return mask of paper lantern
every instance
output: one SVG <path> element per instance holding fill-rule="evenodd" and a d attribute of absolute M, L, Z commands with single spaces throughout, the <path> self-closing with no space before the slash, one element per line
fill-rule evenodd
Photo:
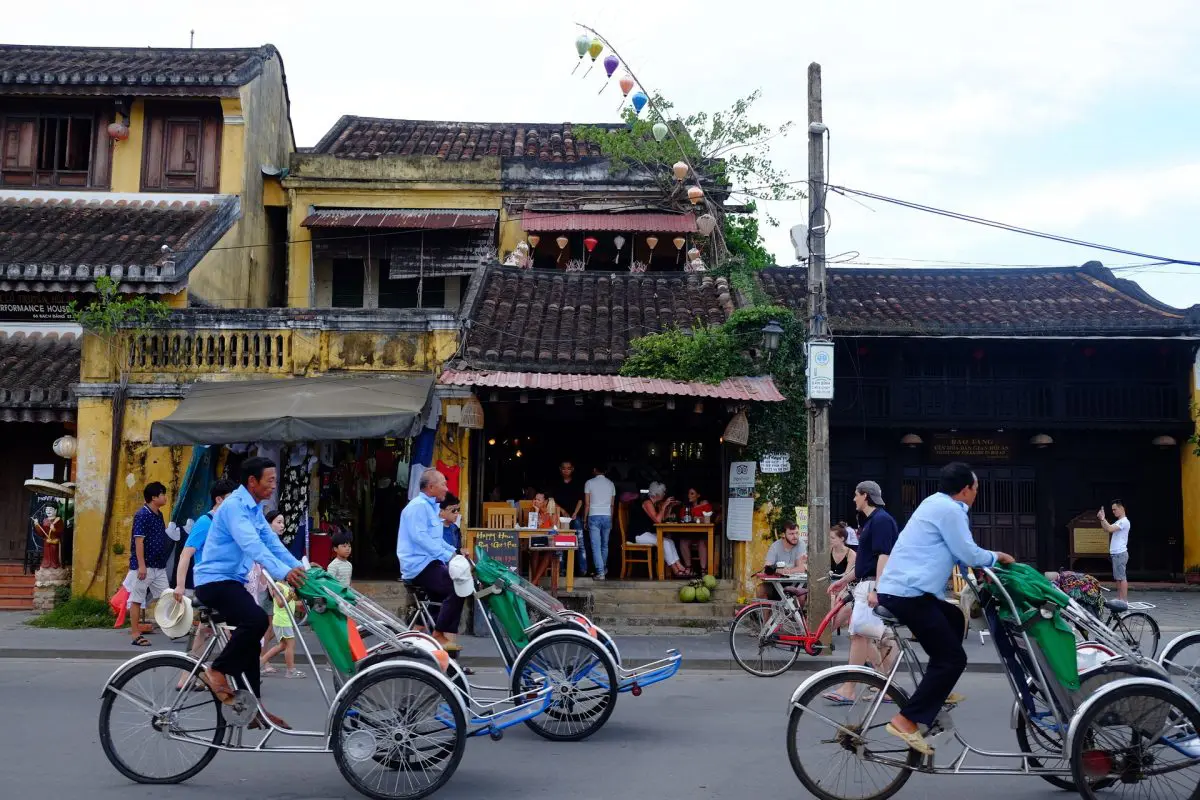
<path fill-rule="evenodd" d="M 528 235 L 528 241 L 531 248 L 536 248 L 540 240 L 540 236 L 536 235 Z"/>
<path fill-rule="evenodd" d="M 704 195 L 702 189 L 698 186 L 690 186 L 687 191 L 687 195 L 690 202 L 694 205 L 699 203 L 703 199 Z"/>
<path fill-rule="evenodd" d="M 693 247 L 688 250 L 687 254 L 689 261 L 694 261 L 700 257 L 700 253 L 699 248 Z"/>
<path fill-rule="evenodd" d="M 77 453 L 78 444 L 77 440 L 74 436 L 66 435 L 55 440 L 52 446 L 53 452 L 61 458 L 68 460 L 73 459 Z"/>
<path fill-rule="evenodd" d="M 587 51 L 591 56 L 592 60 L 595 61 L 603 50 L 605 45 L 597 38 L 591 41 Z"/>
<path fill-rule="evenodd" d="M 623 248 L 624 243 L 625 244 L 626 240 L 623 236 L 617 235 L 619 236 L 614 237 L 614 243 L 618 251 Z"/>
<path fill-rule="evenodd" d="M 586 249 L 590 254 L 594 249 L 598 243 L 598 240 L 592 237 L 588 237 L 583 240 L 583 242 Z"/>
<path fill-rule="evenodd" d="M 567 237 L 563 236 L 556 237 L 556 242 L 560 250 L 564 250 L 567 245 L 569 241 Z"/>
<path fill-rule="evenodd" d="M 117 121 L 107 125 L 107 132 L 110 138 L 116 141 L 124 141 L 128 139 L 130 134 L 130 128 L 123 122 Z"/>
<path fill-rule="evenodd" d="M 646 243 L 651 250 L 655 249 L 658 243 L 658 238 L 654 236 L 648 236 L 646 239 Z"/>
<path fill-rule="evenodd" d="M 628 96 L 629 93 L 633 88 L 635 84 L 633 79 L 628 75 L 624 75 L 619 81 L 619 85 L 622 91 L 623 96 Z"/>
<path fill-rule="evenodd" d="M 669 132 L 668 126 L 664 123 L 660 121 L 653 125 L 652 131 L 654 138 L 657 142 L 662 142 L 667 136 Z"/>
<path fill-rule="evenodd" d="M 744 411 L 738 411 L 736 415 L 732 418 L 725 429 L 723 438 L 725 442 L 732 444 L 744 446 L 748 444 L 749 432 L 749 426 L 748 419 Z"/>
<path fill-rule="evenodd" d="M 716 226 L 716 218 L 710 214 L 704 214 L 698 218 L 696 222 L 697 228 L 702 235 L 707 236 L 711 235 Z"/>
<path fill-rule="evenodd" d="M 681 250 L 686 243 L 685 237 L 675 237 L 672 241 L 677 250 Z"/>
<path fill-rule="evenodd" d="M 619 61 L 615 55 L 610 54 L 603 60 L 603 65 L 609 78 L 611 78 L 612 75 L 619 66 Z"/>
<path fill-rule="evenodd" d="M 644 108 L 648 101 L 648 96 L 644 93 L 639 91 L 632 96 L 631 101 L 636 114 L 640 114 L 641 110 Z"/>
<path fill-rule="evenodd" d="M 675 180 L 682 182 L 687 176 L 689 169 L 687 164 L 681 161 L 674 164 L 672 168 Z"/>
<path fill-rule="evenodd" d="M 591 38 L 586 35 L 581 35 L 575 40 L 575 44 L 580 60 L 588 52 L 591 42 Z"/>
<path fill-rule="evenodd" d="M 481 403 L 475 395 L 471 395 L 462 406 L 461 410 L 459 426 L 464 429 L 482 429 L 484 425 L 484 412 Z"/>

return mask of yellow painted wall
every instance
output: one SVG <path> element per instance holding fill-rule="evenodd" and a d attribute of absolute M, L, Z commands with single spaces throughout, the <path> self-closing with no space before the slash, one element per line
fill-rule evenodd
<path fill-rule="evenodd" d="M 1182 471 L 1183 539 L 1184 558 L 1183 563 L 1185 570 L 1194 566 L 1200 567 L 1200 457 L 1195 456 L 1193 445 L 1185 441 L 1180 446 L 1180 452 Z M 1196 369 L 1193 369 L 1191 400 L 1193 410 L 1200 401 L 1200 387 L 1196 383 Z"/>
<path fill-rule="evenodd" d="M 114 142 L 112 150 L 112 170 L 111 187 L 113 192 L 139 192 L 144 140 L 144 101 L 139 99 L 133 101 L 130 107 L 129 127 L 130 131 L 129 138 L 122 142 Z"/>
<path fill-rule="evenodd" d="M 440 461 L 451 467 L 460 466 L 459 489 L 457 495 L 464 509 L 470 508 L 470 470 L 468 457 L 471 431 L 444 422 L 439 425 L 435 439 L 433 455 L 435 465 Z M 462 404 L 462 400 L 453 399 L 443 401 L 442 410 L 443 421 L 450 407 Z M 464 510 L 464 526 L 469 524 Z"/>

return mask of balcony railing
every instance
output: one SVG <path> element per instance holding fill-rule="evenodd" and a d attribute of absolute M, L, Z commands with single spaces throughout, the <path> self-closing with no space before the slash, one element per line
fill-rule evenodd
<path fill-rule="evenodd" d="M 189 372 L 285 373 L 292 369 L 292 331 L 221 331 L 154 331 L 134 336 L 129 352 L 129 365 L 132 372 Z"/>
<path fill-rule="evenodd" d="M 966 424 L 974 421 L 993 427 L 997 423 L 1060 421 L 1111 423 L 1186 422 L 1188 418 L 1187 398 L 1182 384 L 1173 382 L 998 379 L 987 381 L 953 381 L 937 378 L 903 379 L 841 377 L 836 380 L 833 413 L 835 420 L 845 423 L 869 421 L 902 423 L 953 420 Z"/>

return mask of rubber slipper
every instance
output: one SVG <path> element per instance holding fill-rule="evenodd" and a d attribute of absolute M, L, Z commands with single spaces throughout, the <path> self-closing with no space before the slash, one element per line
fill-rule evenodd
<path fill-rule="evenodd" d="M 853 705 L 854 699 L 843 695 L 837 692 L 828 692 L 823 695 L 823 698 L 834 705 L 840 706 Z"/>
<path fill-rule="evenodd" d="M 139 636 L 131 640 L 131 645 L 137 647 L 151 647 L 152 643 L 144 636 L 140 635 Z"/>

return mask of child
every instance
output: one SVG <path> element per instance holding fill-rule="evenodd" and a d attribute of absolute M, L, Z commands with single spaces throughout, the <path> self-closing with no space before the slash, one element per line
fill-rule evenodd
<path fill-rule="evenodd" d="M 296 596 L 294 590 L 286 583 L 281 581 L 275 584 L 276 592 L 271 592 L 275 607 L 273 622 L 274 633 L 279 642 L 263 653 L 261 660 L 262 674 L 273 674 L 278 671 L 269 664 L 270 659 L 281 651 L 284 653 L 286 666 L 285 678 L 306 678 L 303 672 L 295 668 L 295 631 L 288 613 L 289 608 L 295 616 L 296 604 Z"/>
<path fill-rule="evenodd" d="M 352 550 L 351 535 L 347 532 L 339 532 L 332 537 L 333 552 L 335 557 L 328 565 L 327 572 L 345 587 L 350 588 L 353 567 L 349 559 Z"/>

